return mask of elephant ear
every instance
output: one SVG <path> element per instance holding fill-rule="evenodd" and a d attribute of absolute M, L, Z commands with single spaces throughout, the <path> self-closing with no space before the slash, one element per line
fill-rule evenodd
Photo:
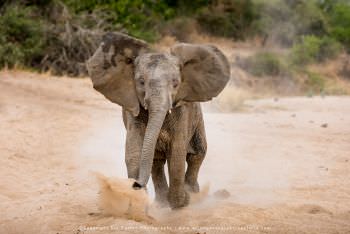
<path fill-rule="evenodd" d="M 112 102 L 120 105 L 137 116 L 139 112 L 139 104 L 136 93 L 135 86 L 133 79 L 134 73 L 134 66 L 133 61 L 138 55 L 148 50 L 148 46 L 146 42 L 136 39 L 121 33 L 108 33 L 103 36 L 102 42 L 92 57 L 86 63 L 88 72 L 93 84 L 93 87 Z"/>
<path fill-rule="evenodd" d="M 176 45 L 171 48 L 171 53 L 179 58 L 182 63 L 182 79 L 183 79 L 176 97 L 177 102 L 185 101 L 190 102 L 201 102 L 210 100 L 218 95 L 222 91 L 229 80 L 230 76 L 230 67 L 227 59 L 219 49 L 211 45 L 201 45 L 181 43 Z"/>

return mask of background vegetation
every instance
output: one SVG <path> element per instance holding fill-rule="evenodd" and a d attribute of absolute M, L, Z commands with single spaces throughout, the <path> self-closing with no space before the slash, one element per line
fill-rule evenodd
<path fill-rule="evenodd" d="M 251 40 L 258 37 L 262 47 L 272 44 L 288 51 L 287 53 L 260 52 L 244 60 L 240 65 L 244 69 L 256 77 L 273 76 L 293 76 L 294 72 L 303 71 L 306 65 L 320 63 L 336 57 L 343 51 L 350 52 L 350 0 L 344 0 L 195 0 L 191 1 L 181 0 L 28 0 L 8 0 L 0 2 L 0 68 L 17 66 L 33 68 L 42 71 L 50 70 L 54 74 L 62 75 L 77 76 L 86 74 L 84 63 L 91 55 L 96 48 L 104 32 L 109 31 L 121 31 L 143 39 L 150 42 L 156 42 L 164 36 L 169 35 L 181 41 L 190 41 L 189 35 L 194 31 L 217 37 L 222 37 L 236 41 Z M 311 78 L 315 81 L 315 74 L 308 73 Z"/>

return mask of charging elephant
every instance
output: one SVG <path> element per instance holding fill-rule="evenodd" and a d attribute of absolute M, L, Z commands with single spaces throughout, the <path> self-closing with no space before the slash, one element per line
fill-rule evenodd
<path fill-rule="evenodd" d="M 209 45 L 200 45 L 181 43 L 174 46 L 170 49 L 170 53 L 160 53 L 154 50 L 144 41 L 119 33 L 107 33 L 95 53 L 87 62 L 88 71 L 93 83 L 93 87 L 111 101 L 123 107 L 123 120 L 127 131 L 125 156 L 128 178 L 135 178 L 134 189 L 145 188 L 151 174 L 156 194 L 156 201 L 169 204 L 171 208 L 179 208 L 187 205 L 189 201 L 189 192 L 199 192 L 199 186 L 197 180 L 199 170 L 206 153 L 207 146 L 202 113 L 199 102 L 209 101 L 221 92 L 229 80 L 230 74 L 230 67 L 226 58 L 216 47 Z M 164 170 L 165 162 L 168 166 L 169 180 L 169 187 L 167 182 Z"/>

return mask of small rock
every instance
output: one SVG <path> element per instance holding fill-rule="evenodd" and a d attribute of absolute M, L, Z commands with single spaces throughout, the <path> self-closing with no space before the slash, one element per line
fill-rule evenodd
<path fill-rule="evenodd" d="M 322 213 L 332 215 L 332 212 L 331 212 L 324 208 L 318 205 L 309 204 L 305 204 L 300 207 L 301 212 L 302 211 L 310 214 L 320 214 Z"/>
<path fill-rule="evenodd" d="M 296 114 L 292 114 L 291 117 L 296 117 Z"/>
<path fill-rule="evenodd" d="M 321 127 L 326 128 L 329 126 L 327 125 L 329 124 L 325 123 L 321 125 Z"/>
<path fill-rule="evenodd" d="M 319 168 L 324 170 L 327 171 L 328 171 L 328 168 L 323 166 L 319 166 Z"/>
<path fill-rule="evenodd" d="M 275 102 L 279 101 L 279 98 L 275 97 L 274 100 Z"/>
<path fill-rule="evenodd" d="M 310 120 L 309 123 L 314 123 L 314 121 L 312 120 Z"/>
<path fill-rule="evenodd" d="M 225 189 L 219 189 L 221 190 L 217 190 L 214 194 L 215 197 L 221 199 L 226 199 L 232 195 Z"/>

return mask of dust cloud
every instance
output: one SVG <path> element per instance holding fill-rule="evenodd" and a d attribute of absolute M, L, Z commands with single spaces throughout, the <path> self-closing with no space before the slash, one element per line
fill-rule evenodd
<path fill-rule="evenodd" d="M 99 200 L 99 205 L 102 210 L 104 214 L 113 216 L 118 217 L 123 217 L 133 219 L 139 221 L 150 221 L 151 217 L 147 213 L 147 209 L 150 204 L 150 198 L 144 189 L 138 190 L 132 189 L 132 183 L 135 181 L 131 179 L 109 178 L 99 173 L 95 173 L 97 179 L 99 184 L 100 189 Z"/>

